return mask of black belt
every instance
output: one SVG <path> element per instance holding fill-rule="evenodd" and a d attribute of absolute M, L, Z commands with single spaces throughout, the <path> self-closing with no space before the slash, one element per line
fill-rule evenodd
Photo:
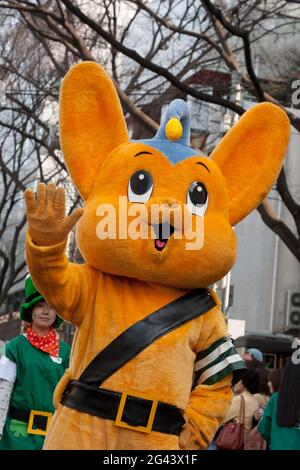
<path fill-rule="evenodd" d="M 127 390 L 120 393 L 104 389 L 99 387 L 113 374 L 155 341 L 191 320 L 202 315 L 217 304 L 206 289 L 195 289 L 167 304 L 131 326 L 117 337 L 101 351 L 94 358 L 82 373 L 78 380 L 70 381 L 62 397 L 61 404 L 81 412 L 107 419 L 114 420 L 116 426 L 128 428 L 138 431 L 150 433 L 152 430 L 169 434 L 179 435 L 185 420 L 177 406 L 160 402 L 154 397 Z"/>
<path fill-rule="evenodd" d="M 32 418 L 32 423 L 30 423 L 30 427 L 27 433 L 31 433 L 32 430 L 34 434 L 40 434 L 39 430 L 45 433 L 49 424 L 49 419 L 53 414 L 49 412 L 38 411 L 32 410 L 23 410 L 13 407 L 15 406 L 10 406 L 8 414 L 9 418 L 24 422 L 24 423 L 29 424 L 31 416 Z"/>
<path fill-rule="evenodd" d="M 186 423 L 180 411 L 176 406 L 164 403 L 145 395 L 142 396 L 135 392 L 129 392 L 120 393 L 100 388 L 92 387 L 77 381 L 70 381 L 62 396 L 61 403 L 68 407 L 93 416 L 97 416 L 105 419 L 114 420 L 117 426 L 128 428 L 143 432 L 151 432 L 151 430 L 170 434 L 179 435 L 182 427 Z"/>

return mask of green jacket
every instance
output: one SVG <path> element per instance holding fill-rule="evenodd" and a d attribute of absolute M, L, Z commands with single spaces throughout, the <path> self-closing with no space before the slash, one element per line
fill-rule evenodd
<path fill-rule="evenodd" d="M 293 428 L 280 426 L 277 421 L 278 393 L 274 393 L 269 400 L 264 412 L 263 416 L 258 426 L 258 431 L 267 442 L 270 450 L 300 450 L 300 426 Z"/>
<path fill-rule="evenodd" d="M 53 358 L 40 350 L 32 346 L 25 335 L 20 335 L 5 345 L 5 355 L 17 365 L 17 374 L 11 398 L 10 404 L 15 407 L 24 410 L 36 410 L 41 411 L 54 412 L 53 401 L 53 392 L 69 363 L 70 347 L 65 343 L 59 340 L 59 358 Z M 44 441 L 44 436 L 32 434 L 27 434 L 27 423 L 8 418 L 3 431 L 3 436 L 0 442 L 0 450 L 33 450 L 42 449 Z"/>

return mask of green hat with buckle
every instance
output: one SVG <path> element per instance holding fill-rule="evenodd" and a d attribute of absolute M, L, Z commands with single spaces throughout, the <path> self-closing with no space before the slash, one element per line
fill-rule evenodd
<path fill-rule="evenodd" d="M 32 309 L 34 305 L 41 301 L 45 301 L 44 297 L 37 291 L 30 276 L 27 276 L 25 283 L 25 295 L 26 299 L 24 303 L 20 306 L 20 315 L 22 320 L 28 322 L 32 322 Z M 54 324 L 53 323 L 54 328 L 58 328 L 63 321 L 57 314 L 56 317 Z"/>

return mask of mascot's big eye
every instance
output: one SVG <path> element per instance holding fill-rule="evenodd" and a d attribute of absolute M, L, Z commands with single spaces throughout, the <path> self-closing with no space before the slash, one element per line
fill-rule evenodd
<path fill-rule="evenodd" d="M 152 193 L 153 189 L 153 180 L 151 175 L 147 171 L 143 170 L 139 170 L 132 175 L 129 182 L 128 189 L 128 198 L 130 202 L 144 203 L 148 201 Z"/>
<path fill-rule="evenodd" d="M 208 205 L 208 194 L 205 186 L 202 182 L 194 181 L 189 187 L 187 195 L 187 205 L 190 211 L 194 214 L 202 217 L 205 213 Z"/>

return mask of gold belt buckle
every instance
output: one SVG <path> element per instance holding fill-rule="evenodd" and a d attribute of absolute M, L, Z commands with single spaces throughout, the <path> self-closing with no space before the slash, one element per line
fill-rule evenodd
<path fill-rule="evenodd" d="M 27 432 L 28 434 L 45 435 L 47 434 L 48 430 L 51 420 L 53 414 L 49 412 L 44 412 L 35 410 L 31 410 L 28 425 Z M 43 416 L 47 417 L 47 423 L 46 428 L 45 430 L 37 429 L 39 428 L 33 429 L 34 421 L 34 417 L 36 416 Z"/>
<path fill-rule="evenodd" d="M 115 423 L 115 425 L 124 428 L 131 429 L 137 431 L 147 433 L 151 433 L 153 424 L 158 403 L 158 399 L 155 399 L 145 394 L 129 391 L 131 390 L 126 390 L 122 393 Z M 128 396 L 131 396 L 144 399 L 152 402 L 151 410 L 149 415 L 148 422 L 146 426 L 138 426 L 130 425 L 123 421 L 122 422 L 122 418 L 126 402 Z"/>

